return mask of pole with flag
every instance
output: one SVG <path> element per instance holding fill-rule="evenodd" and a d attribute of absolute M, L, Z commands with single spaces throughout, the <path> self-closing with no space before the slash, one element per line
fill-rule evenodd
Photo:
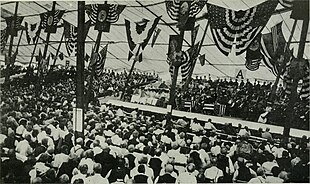
<path fill-rule="evenodd" d="M 183 86 L 183 90 L 186 90 L 192 79 L 192 76 L 196 62 L 197 58 L 193 56 L 196 54 L 195 53 L 199 54 L 201 50 L 203 43 L 204 40 L 206 35 L 209 24 L 209 21 L 208 21 L 205 28 L 202 39 L 199 44 L 200 44 L 198 48 L 198 51 L 194 51 L 191 53 L 191 57 L 190 58 L 192 61 L 192 66 L 190 71 L 189 76 Z M 194 47 L 194 45 L 191 46 Z"/>
<path fill-rule="evenodd" d="M 31 65 L 33 60 L 37 45 L 38 45 L 38 43 L 41 31 L 41 23 L 40 21 L 39 26 L 38 34 L 35 38 L 35 43 L 34 48 L 32 52 L 30 61 L 28 67 L 27 71 L 29 72 L 30 70 Z"/>
<path fill-rule="evenodd" d="M 62 43 L 65 33 L 66 32 L 63 32 L 60 42 L 57 49 L 56 54 L 54 57 L 55 58 L 51 58 L 54 59 L 52 66 L 50 68 L 49 73 L 52 72 L 55 66 L 58 55 L 59 52 L 61 47 Z"/>
<path fill-rule="evenodd" d="M 301 33 L 300 37 L 300 41 L 298 49 L 297 60 L 298 65 L 296 66 L 306 66 L 301 64 L 303 63 L 301 62 L 306 62 L 303 58 L 305 46 L 309 25 L 309 1 L 294 1 L 293 3 L 293 7 L 291 15 L 291 19 L 292 18 L 296 20 L 301 20 L 303 21 Z M 285 121 L 283 133 L 283 135 L 288 137 L 290 133 L 290 128 L 292 124 L 294 124 L 294 117 L 295 111 L 294 113 L 295 104 L 298 98 L 297 89 L 298 85 L 298 81 L 302 78 L 302 73 L 299 67 L 296 71 L 293 75 L 293 81 L 291 89 L 291 94 L 289 97 L 288 107 L 286 113 L 287 113 L 287 117 L 291 118 L 287 121 Z"/>
<path fill-rule="evenodd" d="M 8 60 L 7 67 L 6 65 L 7 70 L 5 78 L 5 83 L 9 83 L 10 78 L 11 66 L 10 67 L 11 63 L 12 49 L 13 45 L 14 37 L 13 33 L 8 33 L 11 34 L 10 41 L 10 43 L 8 53 Z M 12 29 L 15 29 L 16 25 L 15 26 L 16 22 L 16 19 L 18 10 L 18 6 L 19 2 L 16 2 L 15 9 L 15 11 L 12 22 Z"/>

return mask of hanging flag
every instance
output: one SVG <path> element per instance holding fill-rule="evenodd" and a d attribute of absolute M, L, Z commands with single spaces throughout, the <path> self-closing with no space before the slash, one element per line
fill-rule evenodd
<path fill-rule="evenodd" d="M 290 8 L 288 9 L 292 8 L 294 0 L 278 0 L 281 5 L 286 8 Z"/>
<path fill-rule="evenodd" d="M 64 54 L 61 52 L 59 55 L 60 60 L 63 60 L 64 58 Z"/>
<path fill-rule="evenodd" d="M 107 53 L 108 47 L 108 45 L 106 45 L 98 54 L 94 54 L 91 62 L 88 67 L 88 69 L 92 71 L 92 67 L 95 67 L 95 74 L 98 78 L 99 77 L 104 73 L 104 67 Z"/>
<path fill-rule="evenodd" d="M 196 44 L 195 43 L 196 38 L 198 33 L 199 27 L 199 25 L 198 25 L 193 29 L 191 31 L 191 37 L 192 45 Z"/>
<path fill-rule="evenodd" d="M 74 26 L 66 21 L 64 21 L 64 31 L 65 43 L 67 51 L 69 56 L 74 55 L 72 56 L 76 56 L 77 52 L 77 27 Z"/>
<path fill-rule="evenodd" d="M 197 53 L 198 51 L 199 43 L 196 44 L 192 47 L 194 48 L 189 48 L 188 50 L 184 52 L 182 59 L 181 70 L 182 77 L 182 81 L 186 81 L 190 76 L 190 72 L 194 66 L 194 61 L 196 60 L 198 53 Z"/>
<path fill-rule="evenodd" d="M 263 34 L 260 41 L 261 49 L 260 48 L 263 57 L 263 61 L 266 66 L 270 69 L 271 69 L 274 74 L 274 75 L 278 75 L 279 67 L 277 61 L 278 56 L 284 52 L 284 48 L 286 43 L 282 30 L 282 21 L 271 28 L 271 32 L 266 34 Z M 286 52 L 290 52 L 288 48 Z"/>
<path fill-rule="evenodd" d="M 260 34 L 255 37 L 255 38 L 247 49 L 246 54 L 246 61 L 245 65 L 247 69 L 251 71 L 255 71 L 255 70 L 259 69 L 260 62 L 262 58 L 262 54 L 260 52 L 260 44 L 261 34 Z"/>
<path fill-rule="evenodd" d="M 301 89 L 300 94 L 301 99 L 306 100 L 304 99 L 309 99 L 310 95 L 310 73 L 309 60 L 305 60 L 306 63 L 304 69 L 305 70 L 302 80 L 302 85 Z"/>
<path fill-rule="evenodd" d="M 166 5 L 166 9 L 169 16 L 172 20 L 178 21 L 178 23 L 177 27 L 181 30 L 191 30 L 194 26 L 195 21 L 195 17 L 203 8 L 206 2 L 207 1 L 201 1 L 197 0 L 193 1 L 189 1 L 171 0 L 166 0 L 165 3 Z"/>
<path fill-rule="evenodd" d="M 9 33 L 8 35 L 7 30 L 7 28 L 6 28 L 2 30 L 1 31 L 1 53 L 4 51 L 8 38 Z"/>
<path fill-rule="evenodd" d="M 51 57 L 53 60 L 57 58 L 56 57 L 53 53 L 50 53 Z"/>
<path fill-rule="evenodd" d="M 114 23 L 118 21 L 119 17 L 119 16 L 124 9 L 125 7 L 125 5 L 110 4 L 88 4 L 90 5 L 86 5 L 85 10 L 86 8 L 86 13 L 87 13 L 90 19 L 95 26 L 95 30 L 97 30 L 105 32 L 109 32 L 111 23 Z"/>
<path fill-rule="evenodd" d="M 155 28 L 152 41 L 151 46 L 152 47 L 153 47 L 157 39 L 157 38 L 159 35 L 161 31 L 161 29 L 159 28 Z"/>
<path fill-rule="evenodd" d="M 170 35 L 169 38 L 169 44 L 167 58 L 167 62 L 169 65 L 169 71 L 171 75 L 171 80 L 173 77 L 174 67 L 173 63 L 176 59 L 176 53 L 180 51 L 181 51 L 182 45 L 182 37 L 179 35 Z"/>
<path fill-rule="evenodd" d="M 33 43 L 35 43 L 36 37 L 39 36 L 40 29 L 40 25 L 39 23 L 31 24 L 27 23 L 29 22 L 25 22 L 26 34 L 26 36 L 28 44 L 29 44 L 31 43 L 31 39 Z"/>
<path fill-rule="evenodd" d="M 236 55 L 242 54 L 247 48 L 255 37 L 261 32 L 271 16 L 275 9 L 277 5 L 277 1 L 266 1 L 256 6 L 244 11 L 245 10 L 236 11 L 228 9 L 211 4 L 207 4 L 211 31 L 215 44 L 222 53 L 227 56 L 231 51 L 234 42 L 236 46 Z"/>
<path fill-rule="evenodd" d="M 10 35 L 15 36 L 13 37 L 17 36 L 17 32 L 20 30 L 24 29 L 23 25 L 22 27 L 22 22 L 24 18 L 25 17 L 19 16 L 17 16 L 14 24 L 14 17 L 12 16 L 10 17 L 5 17 L 5 19 L 7 26 L 7 33 Z"/>
<path fill-rule="evenodd" d="M 201 64 L 201 66 L 204 66 L 205 64 L 205 54 L 199 56 L 199 60 Z"/>
<path fill-rule="evenodd" d="M 50 11 L 40 14 L 41 22 L 41 28 L 44 28 L 45 30 L 45 32 L 54 33 L 56 33 L 57 27 L 58 22 L 60 21 L 62 17 L 65 12 L 64 10 L 56 10 L 53 12 L 54 11 Z"/>
<path fill-rule="evenodd" d="M 125 24 L 127 37 L 128 43 L 130 50 L 128 57 L 129 61 L 133 55 L 140 63 L 142 60 L 142 53 L 145 48 L 147 45 L 161 17 L 162 16 L 160 16 L 151 21 L 150 21 L 146 19 L 142 19 L 142 21 L 133 23 L 126 19 L 125 20 Z"/>
<path fill-rule="evenodd" d="M 298 20 L 302 20 L 309 21 L 309 0 L 294 0 L 293 3 L 292 12 L 290 17 L 293 19 Z"/>

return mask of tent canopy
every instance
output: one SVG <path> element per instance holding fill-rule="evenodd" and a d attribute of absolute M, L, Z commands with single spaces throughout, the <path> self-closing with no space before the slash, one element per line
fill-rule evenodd
<path fill-rule="evenodd" d="M 125 9 L 122 13 L 117 23 L 112 24 L 110 33 L 103 33 L 100 47 L 102 48 L 109 43 L 105 68 L 117 70 L 121 71 L 130 69 L 132 62 L 127 60 L 129 49 L 125 28 L 125 19 L 136 22 L 144 18 L 150 20 L 156 18 L 155 14 L 162 17 L 157 27 L 162 30 L 153 48 L 149 44 L 143 52 L 143 61 L 135 65 L 136 71 L 151 72 L 155 72 L 165 79 L 170 79 L 169 66 L 166 60 L 168 48 L 169 35 L 176 34 L 174 31 L 178 31 L 175 21 L 171 20 L 166 11 L 165 3 L 163 0 L 131 1 L 108 1 L 109 5 L 114 3 L 126 5 Z M 193 76 L 211 76 L 211 78 L 234 78 L 237 72 L 241 69 L 246 70 L 246 78 L 253 80 L 254 79 L 265 81 L 270 81 L 275 80 L 274 74 L 262 63 L 257 71 L 250 71 L 245 68 L 245 53 L 238 56 L 231 54 L 228 57 L 221 53 L 215 45 L 209 27 L 200 54 L 206 54 L 206 65 L 201 66 L 197 59 L 194 71 Z M 52 1 L 41 1 L 37 2 L 29 1 L 20 1 L 18 7 L 18 16 L 25 16 L 24 22 L 33 23 L 40 22 L 40 14 L 52 9 Z M 291 11 L 284 9 L 279 3 L 277 9 L 279 13 L 274 13 L 268 22 L 262 33 L 269 33 L 271 27 L 282 21 L 283 21 L 282 28 L 286 41 L 289 38 L 294 20 L 290 18 Z M 235 10 L 246 10 L 263 2 L 266 0 L 209 0 L 208 3 Z M 78 2 L 74 1 L 57 1 L 56 5 L 56 9 L 61 10 L 67 10 L 62 19 L 76 26 L 77 26 L 77 10 Z M 28 66 L 35 44 L 28 44 L 24 30 L 22 35 L 17 58 L 17 63 Z M 6 27 L 6 25 L 4 17 L 13 16 L 15 9 L 15 2 L 1 2 L 1 31 Z M 55 34 L 51 34 L 50 41 L 47 54 L 52 53 L 55 55 L 64 30 L 61 26 Z M 98 32 L 91 27 L 87 36 L 85 46 L 85 53 L 90 54 Z M 290 48 L 294 48 L 294 55 L 297 55 L 300 36 L 302 25 L 302 21 L 298 21 Z M 76 56 L 68 56 L 64 42 L 59 50 L 66 58 L 62 61 L 58 58 L 56 64 L 60 64 L 65 65 L 65 60 L 69 60 L 71 66 L 76 64 Z M 200 25 L 196 42 L 201 40 L 207 21 L 205 18 L 201 18 L 195 23 Z M 46 33 L 42 30 L 35 55 L 39 55 L 39 49 L 43 50 L 46 37 Z M 13 51 L 15 51 L 21 31 L 19 31 L 18 36 L 14 38 Z M 196 17 L 202 17 L 207 11 L 206 5 Z M 190 31 L 185 33 L 185 40 L 191 43 Z M 96 1 L 86 1 L 86 4 L 105 3 Z M 310 49 L 308 39 L 304 50 L 306 51 Z M 183 45 L 183 51 L 189 47 L 184 40 Z M 309 59 L 310 53 L 305 51 L 304 58 Z M 5 49 L 8 51 L 9 39 Z M 88 19 L 87 13 L 85 14 L 86 22 Z M 32 62 L 36 64 L 35 57 Z M 5 57 L 1 57 L 2 63 Z M 61 20 L 58 25 L 63 24 Z M 51 59 L 50 64 L 54 63 Z"/>

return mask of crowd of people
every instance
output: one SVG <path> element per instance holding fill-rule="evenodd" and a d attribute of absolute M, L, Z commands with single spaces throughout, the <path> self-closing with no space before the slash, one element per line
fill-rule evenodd
<path fill-rule="evenodd" d="M 244 80 L 231 80 L 221 79 L 213 80 L 200 77 L 196 77 L 185 91 L 180 85 L 177 89 L 175 102 L 177 110 L 187 111 L 199 113 L 240 118 L 244 120 L 259 122 L 283 126 L 283 122 L 287 120 L 286 111 L 288 103 L 288 99 L 285 94 L 284 88 L 281 84 L 277 90 L 273 102 L 269 102 L 272 87 L 272 83 L 262 82 L 256 81 L 253 83 L 248 80 L 245 83 Z M 164 88 L 152 89 L 144 89 L 142 91 L 133 94 L 134 99 L 130 99 L 133 102 L 163 107 L 167 106 L 169 99 L 169 94 L 165 92 Z M 294 125 L 291 125 L 295 128 L 307 130 L 309 129 L 309 115 L 308 100 L 300 100 L 296 102 L 294 110 Z M 263 121 L 259 121 L 260 117 L 263 113 L 265 119 Z M 154 101 L 157 103 L 148 103 L 148 101 Z"/>
<path fill-rule="evenodd" d="M 286 138 L 270 133 L 269 129 L 263 130 L 251 130 L 240 125 L 237 129 L 230 124 L 223 126 L 213 123 L 211 119 L 207 121 L 200 121 L 183 117 L 173 117 L 169 114 L 165 115 L 148 112 L 144 112 L 138 109 L 127 109 L 109 104 L 101 104 L 96 99 L 92 101 L 85 113 L 85 119 L 82 133 L 74 132 L 72 118 L 75 105 L 75 83 L 72 77 L 74 71 L 63 71 L 62 75 L 55 75 L 54 80 L 47 80 L 42 84 L 40 93 L 34 93 L 35 84 L 29 82 L 29 78 L 17 79 L 11 82 L 10 88 L 1 88 L 1 132 L 0 136 L 1 154 L 1 183 L 146 183 L 150 184 L 164 183 L 251 182 L 258 183 L 309 182 L 309 157 L 310 139 L 304 136 L 300 139 L 294 138 Z M 279 143 L 274 140 L 275 136 L 280 139 Z M 260 138 L 253 141 L 253 135 Z M 114 74 L 108 74 L 110 78 Z"/>

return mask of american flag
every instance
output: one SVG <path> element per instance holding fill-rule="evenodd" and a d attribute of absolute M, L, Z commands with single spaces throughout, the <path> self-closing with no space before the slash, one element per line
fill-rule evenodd
<path fill-rule="evenodd" d="M 185 51 L 185 55 L 183 55 L 183 61 L 181 65 L 181 69 L 182 79 L 184 81 L 186 81 L 189 77 L 190 72 L 194 66 L 194 62 L 198 55 L 197 51 L 198 53 L 199 42 L 192 47 L 194 48 L 189 48 L 189 49 Z"/>
<path fill-rule="evenodd" d="M 54 11 L 50 11 L 40 14 L 41 22 L 41 28 L 45 29 L 45 32 L 54 33 L 56 33 L 57 27 L 58 22 L 60 21 L 65 12 L 64 10 L 56 10 L 53 12 Z"/>
<path fill-rule="evenodd" d="M 210 24 L 211 30 L 212 35 L 216 45 L 223 54 L 227 56 L 231 52 L 232 46 L 235 41 L 236 47 L 236 55 L 240 55 L 245 51 L 252 41 L 262 30 L 268 21 L 271 16 L 277 5 L 277 1 L 267 1 L 256 6 L 244 11 L 243 10 L 237 11 L 232 10 L 210 4 L 207 4 Z"/>
<path fill-rule="evenodd" d="M 246 61 L 245 65 L 248 70 L 253 71 L 257 71 L 255 70 L 259 69 L 260 62 L 262 58 L 262 54 L 260 52 L 260 44 L 261 34 L 259 34 L 253 41 L 248 48 L 246 52 Z"/>
<path fill-rule="evenodd" d="M 303 99 L 309 99 L 310 95 L 310 73 L 309 60 L 306 60 L 305 71 L 304 75 L 302 79 L 302 85 L 300 93 L 300 97 Z"/>
<path fill-rule="evenodd" d="M 92 71 L 92 67 L 95 67 L 95 73 L 97 77 L 100 77 L 104 72 L 104 67 L 107 53 L 108 47 L 108 45 L 105 46 L 105 47 L 101 49 L 101 51 L 97 54 L 93 53 L 92 56 L 91 61 L 88 67 L 88 69 Z"/>
<path fill-rule="evenodd" d="M 77 27 L 74 26 L 66 21 L 64 21 L 64 36 L 66 40 L 65 43 L 67 51 L 69 56 L 73 55 L 76 56 L 77 52 Z"/>
<path fill-rule="evenodd" d="M 261 47 L 261 52 L 263 56 L 263 61 L 266 66 L 276 75 L 278 74 L 279 70 L 277 62 L 277 53 L 283 53 L 286 42 L 282 30 L 282 21 L 271 28 L 271 32 L 266 34 L 262 35 L 260 43 Z M 287 52 L 289 51 L 287 48 Z"/>
<path fill-rule="evenodd" d="M 1 47 L 0 48 L 2 53 L 4 50 L 8 39 L 8 35 L 6 27 L 5 29 L 1 30 Z"/>

